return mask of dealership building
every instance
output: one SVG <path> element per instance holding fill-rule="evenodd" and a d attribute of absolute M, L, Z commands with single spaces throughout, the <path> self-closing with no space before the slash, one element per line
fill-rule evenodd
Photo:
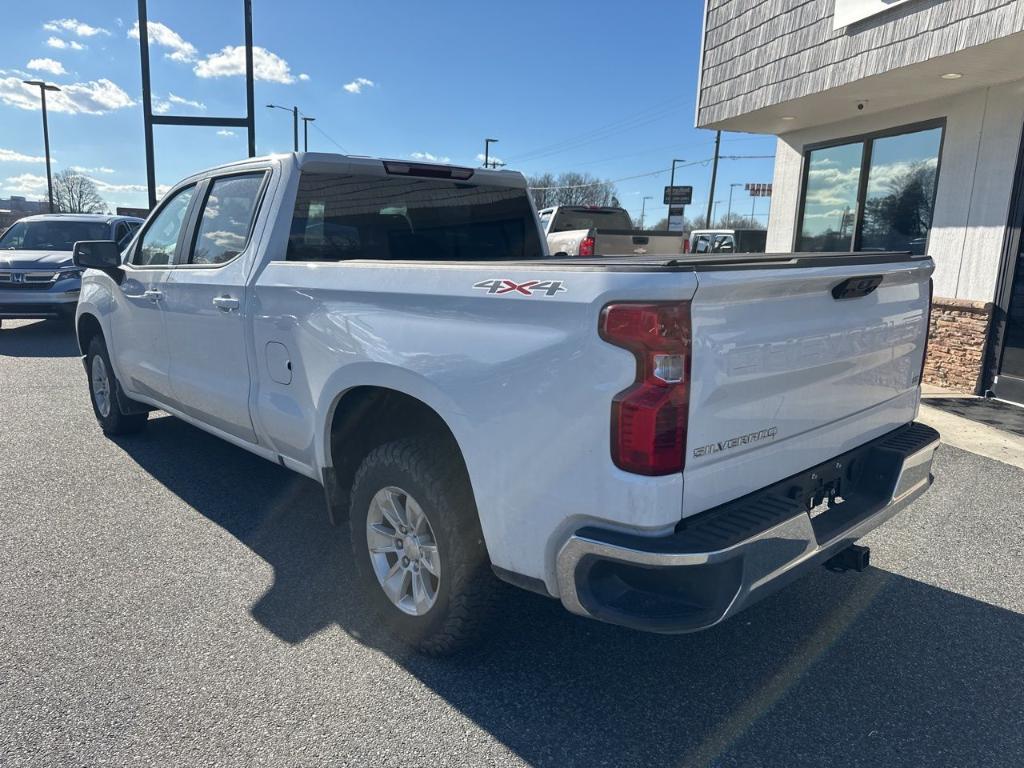
<path fill-rule="evenodd" d="M 704 128 L 771 134 L 778 136 L 768 240 L 768 251 L 906 250 L 929 254 L 935 259 L 934 298 L 925 381 L 963 392 L 991 392 L 1004 399 L 1024 404 L 1024 148 L 1024 3 L 1019 0 L 706 0 L 696 125 Z"/>

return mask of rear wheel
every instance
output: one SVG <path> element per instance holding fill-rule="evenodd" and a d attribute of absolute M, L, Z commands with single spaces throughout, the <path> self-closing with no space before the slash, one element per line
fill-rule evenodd
<path fill-rule="evenodd" d="M 486 626 L 499 586 L 490 569 L 476 510 L 459 456 L 442 442 L 427 439 L 404 439 L 378 447 L 365 458 L 353 482 L 350 517 L 351 537 L 360 584 L 389 632 L 424 653 L 439 655 L 450 654 L 476 641 Z"/>
<path fill-rule="evenodd" d="M 86 358 L 86 367 L 89 384 L 90 397 L 95 415 L 104 433 L 108 435 L 118 435 L 138 432 L 144 427 L 149 413 L 127 413 L 122 410 L 118 397 L 120 386 L 110 364 L 109 355 L 102 337 L 97 335 L 90 342 Z"/>

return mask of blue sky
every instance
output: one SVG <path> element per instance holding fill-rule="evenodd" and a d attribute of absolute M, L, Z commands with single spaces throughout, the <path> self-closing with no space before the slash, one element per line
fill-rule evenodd
<path fill-rule="evenodd" d="M 499 138 L 491 153 L 523 173 L 583 171 L 616 181 L 621 203 L 636 216 L 646 195 L 648 218 L 666 215 L 660 199 L 669 173 L 625 179 L 668 168 L 673 157 L 703 162 L 712 156 L 714 133 L 693 128 L 702 5 L 698 0 L 653 1 L 637 6 L 606 2 L 392 2 L 254 1 L 254 41 L 257 47 L 257 150 L 260 154 L 291 150 L 291 117 L 264 104 L 294 105 L 317 119 L 310 131 L 310 149 L 392 157 L 428 156 L 474 166 L 487 136 Z M 145 170 L 138 43 L 131 35 L 137 9 L 135 0 L 48 1 L 5 6 L 5 43 L 0 54 L 0 198 L 15 193 L 38 199 L 46 196 L 38 89 L 25 89 L 19 82 L 26 77 L 47 79 L 65 89 L 49 101 L 51 151 L 57 170 L 74 167 L 86 170 L 110 205 L 144 205 Z M 244 115 L 241 0 L 149 0 L 152 79 L 156 109 L 172 114 L 234 116 Z M 196 170 L 246 155 L 244 128 L 226 135 L 213 128 L 156 127 L 156 181 L 166 186 Z M 773 160 L 722 160 L 718 185 L 719 215 L 725 212 L 730 183 L 771 182 Z M 774 138 L 725 133 L 723 155 L 773 155 Z M 693 184 L 695 208 L 705 208 L 711 167 L 706 162 L 677 169 L 677 184 Z M 751 199 L 737 188 L 733 209 L 749 214 Z M 758 200 L 762 221 L 769 201 Z"/>

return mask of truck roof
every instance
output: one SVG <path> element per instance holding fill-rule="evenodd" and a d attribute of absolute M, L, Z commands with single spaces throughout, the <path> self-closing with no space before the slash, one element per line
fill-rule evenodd
<path fill-rule="evenodd" d="M 24 222 L 55 220 L 89 222 L 111 223 L 124 220 L 142 223 L 144 219 L 132 216 L 114 214 L 56 213 L 50 213 L 46 214 L 40 214 L 24 217 L 18 220 Z"/>
<path fill-rule="evenodd" d="M 388 158 L 316 152 L 288 152 L 242 159 L 206 169 L 189 177 L 190 178 L 208 175 L 213 172 L 247 166 L 253 163 L 263 161 L 292 161 L 300 170 L 319 171 L 366 171 L 371 170 L 378 171 L 384 168 L 384 163 L 408 166 L 415 169 L 422 169 L 428 173 L 415 175 L 432 175 L 428 172 L 434 168 L 438 173 L 437 178 L 446 178 L 439 173 L 456 169 L 469 172 L 465 179 L 477 182 L 483 181 L 489 184 L 525 188 L 526 184 L 525 177 L 518 171 L 479 168 L 449 164 L 421 162 L 414 159 Z"/>

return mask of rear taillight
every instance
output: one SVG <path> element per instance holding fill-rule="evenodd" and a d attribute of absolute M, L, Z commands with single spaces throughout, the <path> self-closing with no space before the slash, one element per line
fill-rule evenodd
<path fill-rule="evenodd" d="M 587 257 L 594 256 L 595 244 L 595 238 L 592 236 L 587 236 L 582 239 L 579 244 L 578 255 L 581 257 Z"/>
<path fill-rule="evenodd" d="M 926 315 L 924 348 L 918 380 L 918 385 L 922 384 L 925 368 L 927 361 L 929 336 L 931 324 L 930 324 L 932 308 L 934 287 L 933 279 L 929 278 L 929 294 L 928 307 Z"/>
<path fill-rule="evenodd" d="M 664 475 L 680 472 L 684 468 L 689 395 L 691 345 L 690 306 L 688 302 L 645 304 L 624 303 L 607 305 L 601 314 L 600 335 L 605 341 L 631 351 L 636 358 L 636 378 L 632 385 L 615 396 L 612 403 L 611 450 L 614 463 L 623 470 L 646 475 Z"/>

